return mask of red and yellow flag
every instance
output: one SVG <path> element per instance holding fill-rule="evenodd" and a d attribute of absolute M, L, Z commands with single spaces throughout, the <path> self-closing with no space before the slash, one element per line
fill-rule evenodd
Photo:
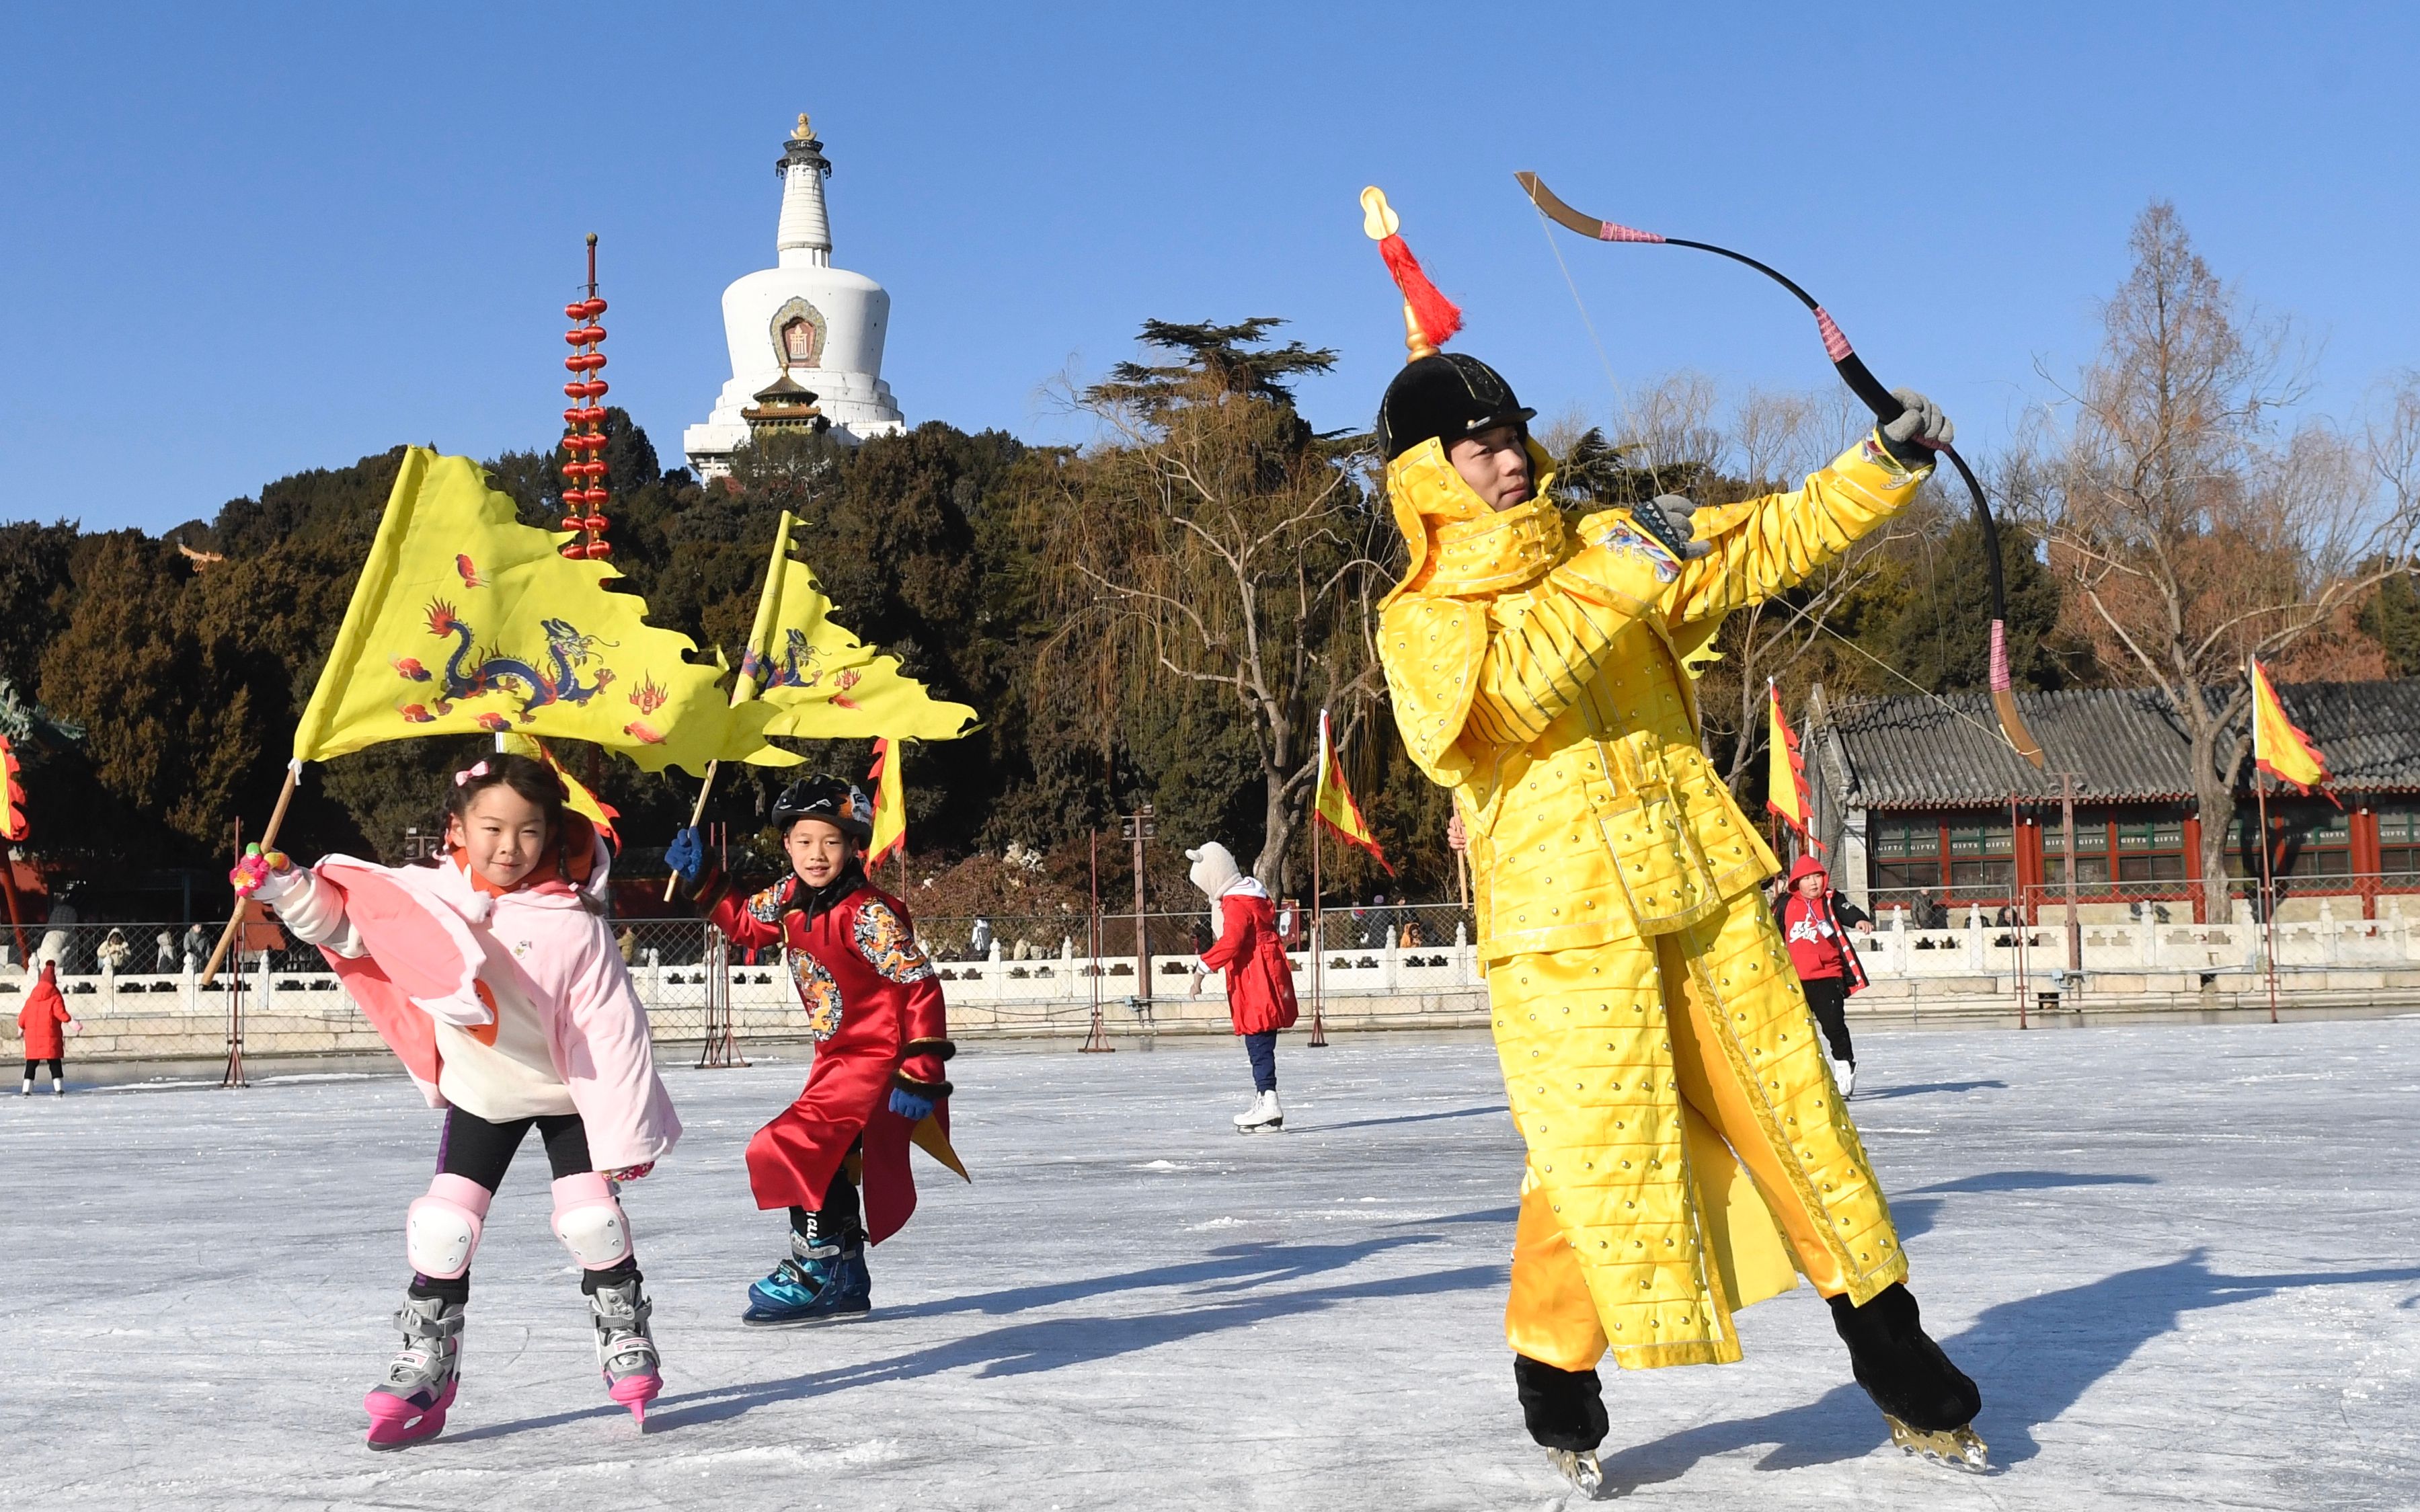
<path fill-rule="evenodd" d="M 894 741 L 887 737 L 875 740 L 873 763 L 867 779 L 875 786 L 873 832 L 864 863 L 869 872 L 903 848 L 907 831 L 901 754 Z"/>
<path fill-rule="evenodd" d="M 1821 849 L 1811 833 L 1813 805 L 1805 774 L 1803 756 L 1798 737 L 1788 723 L 1775 685 L 1769 678 L 1768 788 L 1767 809 L 1811 845 Z"/>
<path fill-rule="evenodd" d="M 1338 838 L 1367 852 L 1392 876 L 1393 870 L 1362 815 L 1338 762 L 1331 741 L 1328 712 L 1321 710 L 1318 733 L 1318 772 L 1312 816 Z"/>
<path fill-rule="evenodd" d="M 2253 698 L 2253 752 L 2257 768 L 2307 795 L 2313 787 L 2331 779 L 2325 759 L 2307 734 L 2289 718 L 2264 670 L 2255 657 L 2250 663 Z"/>
<path fill-rule="evenodd" d="M 29 825 L 23 810 L 25 795 L 19 780 L 20 767 L 11 744 L 5 735 L 0 735 L 0 840 L 14 841 L 25 839 L 29 833 Z M 0 858 L 0 865 L 7 865 L 5 858 Z"/>

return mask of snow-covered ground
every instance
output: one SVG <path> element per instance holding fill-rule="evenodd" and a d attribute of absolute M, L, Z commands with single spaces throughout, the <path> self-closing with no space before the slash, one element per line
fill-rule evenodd
<path fill-rule="evenodd" d="M 783 1222 L 750 1206 L 740 1159 L 747 1134 L 795 1091 L 798 1064 L 669 1073 L 690 1134 L 658 1175 L 626 1193 L 657 1306 L 668 1386 L 643 1438 L 602 1394 L 577 1281 L 548 1229 L 544 1159 L 534 1139 L 496 1204 L 476 1266 L 462 1396 L 442 1440 L 388 1457 L 363 1449 L 358 1398 L 393 1347 L 403 1205 L 426 1186 L 436 1120 L 399 1079 L 271 1079 L 240 1093 L 195 1087 L 1 1100 L 0 1309 L 10 1356 L 0 1375 L 0 1504 L 50 1509 L 288 1506 L 410 1508 L 1539 1507 L 1562 1502 L 1562 1487 L 1523 1434 L 1498 1325 L 1520 1155 L 1485 1042 L 1380 1036 L 1311 1052 L 1293 1036 L 1280 1050 L 1289 1130 L 1248 1140 L 1226 1131 L 1248 1081 L 1233 1042 L 1097 1056 L 973 1047 L 953 1065 L 971 1188 L 927 1165 L 916 1223 L 875 1255 L 876 1319 L 825 1331 L 752 1333 L 737 1323 L 744 1287 L 780 1254 Z M 1805 1288 L 1741 1315 L 1748 1359 L 1735 1366 L 1607 1375 L 1609 1478 L 1644 1505 L 2404 1507 L 2420 1504 L 2420 1020 L 2282 1026 L 1865 1035 L 1856 1114 L 1894 1198 L 1930 1328 L 1983 1387 L 1995 1473 L 1971 1478 L 1889 1451 L 1818 1300 Z"/>

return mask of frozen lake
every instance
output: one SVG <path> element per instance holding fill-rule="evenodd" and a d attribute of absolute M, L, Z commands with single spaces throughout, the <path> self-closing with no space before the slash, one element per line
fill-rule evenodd
<path fill-rule="evenodd" d="M 393 1456 L 365 1450 L 359 1398 L 394 1348 L 404 1204 L 427 1187 L 437 1119 L 399 1078 L 271 1079 L 247 1090 L 129 1088 L 0 1103 L 8 1369 L 0 1373 L 1 1504 L 46 1508 L 1504 1508 L 1560 1505 L 1565 1489 L 1522 1430 L 1499 1323 L 1520 1153 L 1484 1041 L 1373 1037 L 1311 1052 L 1290 1035 L 1280 1048 L 1288 1132 L 1247 1140 L 1226 1126 L 1249 1091 L 1241 1047 L 1224 1041 L 1099 1056 L 972 1047 L 953 1065 L 970 1188 L 919 1159 L 924 1206 L 906 1233 L 874 1252 L 875 1319 L 826 1331 L 743 1331 L 743 1288 L 781 1255 L 783 1220 L 752 1208 L 740 1161 L 746 1136 L 796 1091 L 801 1065 L 669 1073 L 690 1132 L 659 1174 L 625 1192 L 653 1295 L 667 1383 L 644 1437 L 604 1396 L 573 1271 L 547 1229 L 547 1171 L 534 1138 L 495 1205 L 474 1273 L 462 1390 L 443 1438 Z M 1968 1477 L 1890 1451 L 1817 1298 L 1806 1288 L 1741 1314 L 1741 1365 L 1607 1376 L 1609 1480 L 1641 1506 L 2411 1508 L 2420 1501 L 2420 1020 L 2275 1026 L 1863 1035 L 1856 1116 L 1894 1200 L 1930 1329 L 1982 1386 L 1994 1474 Z"/>

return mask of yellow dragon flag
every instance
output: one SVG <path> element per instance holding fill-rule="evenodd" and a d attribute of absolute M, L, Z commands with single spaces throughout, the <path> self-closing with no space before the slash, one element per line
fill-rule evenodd
<path fill-rule="evenodd" d="M 1821 850 L 1811 834 L 1812 805 L 1804 771 L 1804 761 L 1798 737 L 1786 719 L 1776 687 L 1769 678 L 1768 786 L 1767 809 L 1810 844 Z"/>
<path fill-rule="evenodd" d="M 719 685 L 722 668 L 689 660 L 696 645 L 685 635 L 646 625 L 644 599 L 603 590 L 619 573 L 604 562 L 559 556 L 557 534 L 519 522 L 512 500 L 488 486 L 484 472 L 469 459 L 409 447 L 331 655 L 295 733 L 294 762 L 323 761 L 395 738 L 486 732 L 586 740 L 624 754 L 650 772 L 675 765 L 699 772 L 716 759 L 790 766 L 801 758 L 767 744 L 762 733 L 769 710 L 731 706 Z"/>
<path fill-rule="evenodd" d="M 792 514 L 782 515 L 754 626 L 741 662 L 736 699 L 755 698 L 776 709 L 764 733 L 804 739 L 882 737 L 947 740 L 963 734 L 977 717 L 972 707 L 934 699 L 923 686 L 902 674 L 898 658 L 879 654 L 830 618 L 832 606 L 807 565 L 791 556 Z"/>
<path fill-rule="evenodd" d="M 2331 779 L 2324 758 L 2310 738 L 2288 716 L 2261 664 L 2255 657 L 2250 664 L 2253 697 L 2253 751 L 2257 768 L 2305 794 Z"/>
<path fill-rule="evenodd" d="M 1328 711 L 1321 710 L 1318 730 L 1318 766 L 1313 807 L 1314 819 L 1339 838 L 1365 851 L 1392 876 L 1395 872 L 1363 816 L 1340 766 L 1331 739 Z"/>

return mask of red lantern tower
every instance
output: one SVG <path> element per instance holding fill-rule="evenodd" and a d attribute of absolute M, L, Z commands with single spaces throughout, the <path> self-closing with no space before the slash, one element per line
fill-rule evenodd
<path fill-rule="evenodd" d="M 602 509 L 607 499 L 603 398 L 610 385 L 598 376 L 608 361 L 599 349 L 608 333 L 597 321 L 609 306 L 597 294 L 596 269 L 597 237 L 593 232 L 586 237 L 587 263 L 586 299 L 565 305 L 565 316 L 575 323 L 564 338 L 576 351 L 564 362 L 573 378 L 562 390 L 573 405 L 562 412 L 567 429 L 561 445 L 567 457 L 561 465 L 565 516 L 560 528 L 580 533 L 560 548 L 562 556 L 574 559 L 605 559 L 613 552 L 603 534 L 610 523 Z"/>

